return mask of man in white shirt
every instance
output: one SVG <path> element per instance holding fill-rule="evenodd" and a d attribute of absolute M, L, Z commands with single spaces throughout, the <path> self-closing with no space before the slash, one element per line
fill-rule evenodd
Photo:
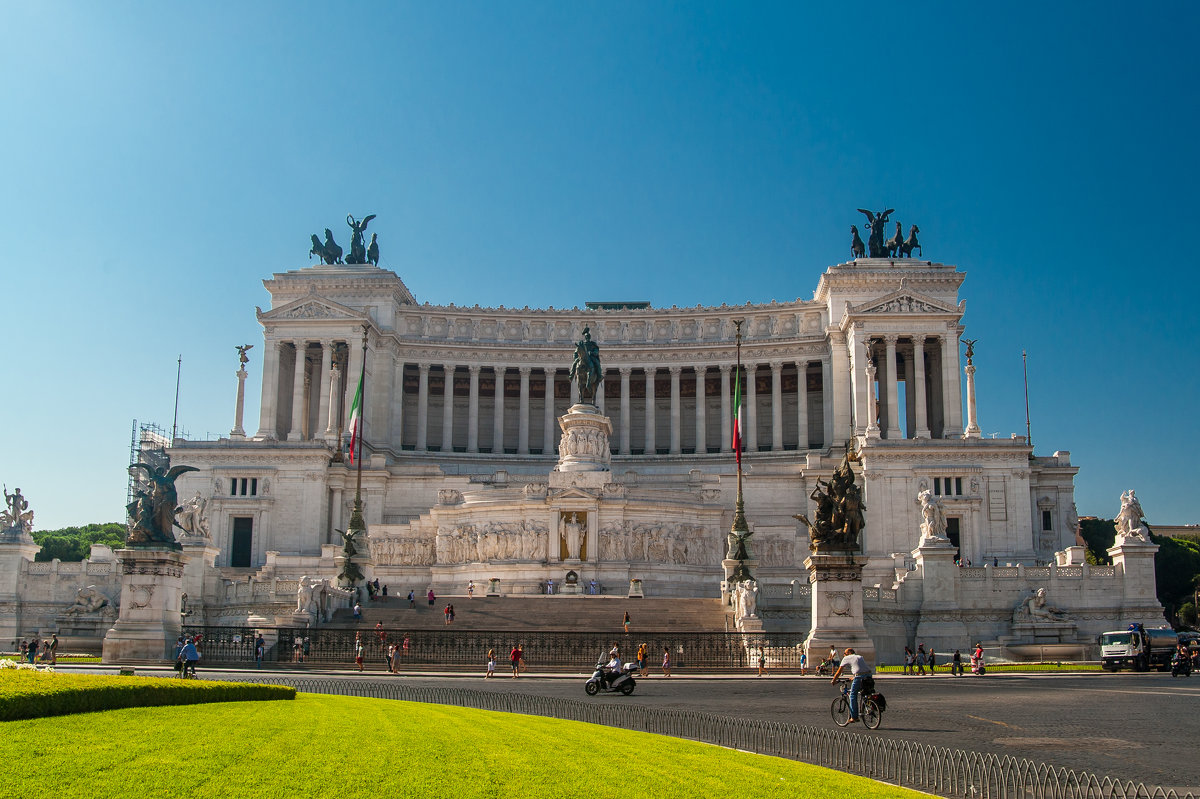
<path fill-rule="evenodd" d="M 850 716 L 848 723 L 858 722 L 859 710 L 859 700 L 863 679 L 871 675 L 870 669 L 863 657 L 856 654 L 852 648 L 846 648 L 842 659 L 833 676 L 831 683 L 835 683 L 844 670 L 849 670 L 853 678 L 850 687 Z"/>

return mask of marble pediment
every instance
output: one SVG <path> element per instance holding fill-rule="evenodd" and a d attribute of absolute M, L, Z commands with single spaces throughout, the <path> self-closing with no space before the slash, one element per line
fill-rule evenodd
<path fill-rule="evenodd" d="M 551 502 L 566 500 L 579 499 L 590 501 L 595 501 L 599 496 L 599 491 L 574 486 L 549 491 L 548 498 Z"/>
<path fill-rule="evenodd" d="M 314 294 L 306 296 L 265 312 L 256 307 L 257 317 L 260 322 L 287 320 L 352 321 L 357 322 L 366 321 L 368 317 L 362 311 L 342 305 Z"/>
<path fill-rule="evenodd" d="M 850 306 L 847 310 L 850 315 L 871 314 L 960 314 L 964 309 L 907 289 L 903 288 L 884 296 L 870 300 L 856 306 Z"/>

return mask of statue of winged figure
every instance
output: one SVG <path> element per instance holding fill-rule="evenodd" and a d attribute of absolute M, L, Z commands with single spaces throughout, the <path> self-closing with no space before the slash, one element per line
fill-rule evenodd
<path fill-rule="evenodd" d="M 249 349 L 254 348 L 252 344 L 236 346 L 235 347 L 239 353 L 239 363 L 243 366 L 249 362 L 249 359 L 246 353 Z"/>
<path fill-rule="evenodd" d="M 28 502 L 23 496 L 19 487 L 14 489 L 14 493 L 10 495 L 4 485 L 4 495 L 6 510 L 0 512 L 0 522 L 4 529 L 17 529 L 28 534 L 32 529 L 34 512 L 28 509 Z"/>
<path fill-rule="evenodd" d="M 352 215 L 347 214 L 347 224 L 352 228 L 352 239 L 349 254 L 346 261 L 351 264 L 364 264 L 368 262 L 364 236 L 365 231 L 369 223 L 376 215 L 372 214 L 365 217 L 361 221 L 356 221 Z"/>
<path fill-rule="evenodd" d="M 896 209 L 888 209 L 878 213 L 874 213 L 866 209 L 859 208 L 858 211 L 867 216 L 870 233 L 868 241 L 869 258 L 888 258 L 888 250 L 885 242 L 884 229 L 890 215 Z"/>
<path fill-rule="evenodd" d="M 147 474 L 149 486 L 137 489 L 134 501 L 127 506 L 130 515 L 129 530 L 126 542 L 129 546 L 178 545 L 172 531 L 179 508 L 175 480 L 184 473 L 199 470 L 194 467 L 186 466 L 167 467 L 140 461 L 131 465 L 130 469 L 144 469 Z"/>

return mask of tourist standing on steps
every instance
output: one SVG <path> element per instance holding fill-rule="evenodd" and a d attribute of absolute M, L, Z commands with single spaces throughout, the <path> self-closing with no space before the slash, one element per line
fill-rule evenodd
<path fill-rule="evenodd" d="M 446 604 L 443 611 L 444 617 L 444 624 L 449 625 L 451 621 L 451 614 L 450 605 Z"/>
<path fill-rule="evenodd" d="M 415 593 L 411 589 L 408 595 L 409 608 L 415 608 Z"/>
<path fill-rule="evenodd" d="M 473 599 L 473 593 L 474 589 L 473 580 L 468 580 L 467 591 L 468 599 Z"/>
<path fill-rule="evenodd" d="M 523 658 L 523 651 L 521 645 L 517 644 L 510 652 L 510 662 L 512 673 L 512 678 L 519 678 L 520 663 Z"/>
<path fill-rule="evenodd" d="M 356 620 L 360 620 L 362 617 L 361 610 L 361 606 L 357 601 L 353 607 L 353 618 Z"/>
<path fill-rule="evenodd" d="M 624 632 L 629 634 L 631 621 L 630 615 L 627 610 L 624 614 L 623 619 Z"/>
<path fill-rule="evenodd" d="M 434 606 L 436 600 L 435 593 L 431 587 L 428 591 L 427 596 L 428 604 L 430 607 Z"/>
<path fill-rule="evenodd" d="M 455 619 L 455 609 L 452 603 L 449 606 L 449 619 L 452 624 Z"/>

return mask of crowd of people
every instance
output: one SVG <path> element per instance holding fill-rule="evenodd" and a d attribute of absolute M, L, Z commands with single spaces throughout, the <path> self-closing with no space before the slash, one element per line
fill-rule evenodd
<path fill-rule="evenodd" d="M 31 639 L 22 639 L 16 647 L 19 659 L 35 666 L 38 662 L 52 666 L 57 664 L 57 651 L 60 644 L 56 633 L 49 639 L 40 640 L 36 637 Z"/>

